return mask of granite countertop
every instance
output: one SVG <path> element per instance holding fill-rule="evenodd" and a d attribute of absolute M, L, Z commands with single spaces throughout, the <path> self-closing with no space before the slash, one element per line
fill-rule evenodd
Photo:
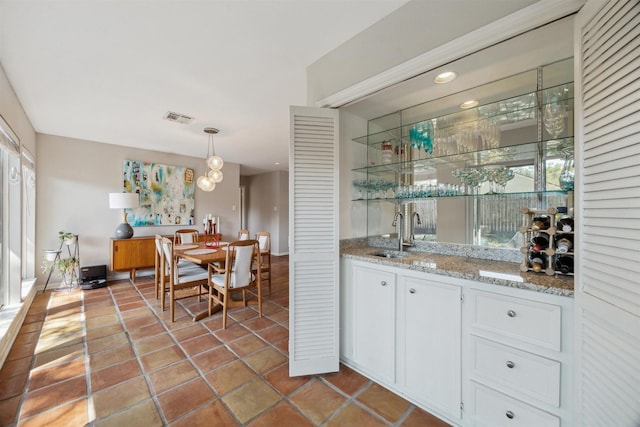
<path fill-rule="evenodd" d="M 343 247 L 340 255 L 347 258 L 396 267 L 471 280 L 498 285 L 529 290 L 568 297 L 573 297 L 573 276 L 549 276 L 543 273 L 525 272 L 520 272 L 520 264 L 512 262 L 489 260 L 456 255 L 445 255 L 432 253 L 405 251 L 408 255 L 401 258 L 386 258 L 375 256 L 374 253 L 385 252 L 397 252 L 378 247 L 367 246 Z"/>

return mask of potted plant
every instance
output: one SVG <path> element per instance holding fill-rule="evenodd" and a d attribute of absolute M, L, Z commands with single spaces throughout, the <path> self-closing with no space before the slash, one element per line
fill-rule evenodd
<path fill-rule="evenodd" d="M 76 243 L 76 235 L 72 233 L 63 231 L 59 231 L 59 238 L 62 244 L 69 245 L 67 246 L 72 245 Z"/>

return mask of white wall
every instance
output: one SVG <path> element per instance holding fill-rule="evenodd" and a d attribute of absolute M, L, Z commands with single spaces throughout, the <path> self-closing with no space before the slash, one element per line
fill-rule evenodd
<path fill-rule="evenodd" d="M 121 221 L 122 211 L 108 208 L 108 193 L 122 191 L 122 172 L 124 160 L 151 162 L 194 168 L 197 177 L 204 173 L 205 160 L 197 158 L 49 135 L 38 134 L 37 177 L 37 196 L 36 255 L 39 262 L 43 249 L 57 249 L 59 245 L 57 237 L 58 231 L 65 230 L 79 235 L 81 266 L 110 264 L 109 252 L 110 238 Z M 216 186 L 215 191 L 208 193 L 197 189 L 195 194 L 196 224 L 200 230 L 204 215 L 210 213 L 220 216 L 223 239 L 228 240 L 235 236 L 239 227 L 239 165 L 226 162 L 223 169 L 224 181 Z M 157 234 L 172 234 L 174 230 L 185 226 L 158 226 L 154 227 L 134 227 L 134 236 L 147 236 Z M 118 273 L 116 278 L 127 274 Z"/>
<path fill-rule="evenodd" d="M 246 186 L 247 214 L 247 227 L 252 235 L 260 231 L 268 231 L 271 235 L 271 250 L 273 255 L 283 255 L 288 254 L 288 194 L 288 172 L 277 171 L 250 176 L 243 177 L 243 182 Z"/>

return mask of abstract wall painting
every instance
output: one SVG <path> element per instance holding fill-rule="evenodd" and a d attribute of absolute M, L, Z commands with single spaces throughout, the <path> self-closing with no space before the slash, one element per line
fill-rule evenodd
<path fill-rule="evenodd" d="M 129 223 L 133 226 L 178 225 L 194 225 L 195 205 L 195 194 L 194 169 L 180 166 L 175 166 L 129 160 L 123 160 L 123 181 L 124 191 L 140 193 L 140 207 L 129 211 L 127 217 Z"/>

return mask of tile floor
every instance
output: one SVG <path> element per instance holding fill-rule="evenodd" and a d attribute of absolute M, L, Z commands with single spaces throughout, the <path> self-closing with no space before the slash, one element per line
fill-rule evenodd
<path fill-rule="evenodd" d="M 273 286 L 263 305 L 264 316 L 260 319 L 254 307 L 232 309 L 227 329 L 222 331 L 220 313 L 193 323 L 191 314 L 206 308 L 206 302 L 198 303 L 195 297 L 178 304 L 175 323 L 171 322 L 167 311 L 162 312 L 154 294 L 152 277 L 139 278 L 135 286 L 128 281 L 113 282 L 108 287 L 91 291 L 47 292 L 36 297 L 9 355 L 0 372 L 0 425 L 5 426 L 178 426 L 382 426 L 448 426 L 441 421 L 343 365 L 339 373 L 293 378 L 288 377 L 288 257 L 273 257 Z"/>

